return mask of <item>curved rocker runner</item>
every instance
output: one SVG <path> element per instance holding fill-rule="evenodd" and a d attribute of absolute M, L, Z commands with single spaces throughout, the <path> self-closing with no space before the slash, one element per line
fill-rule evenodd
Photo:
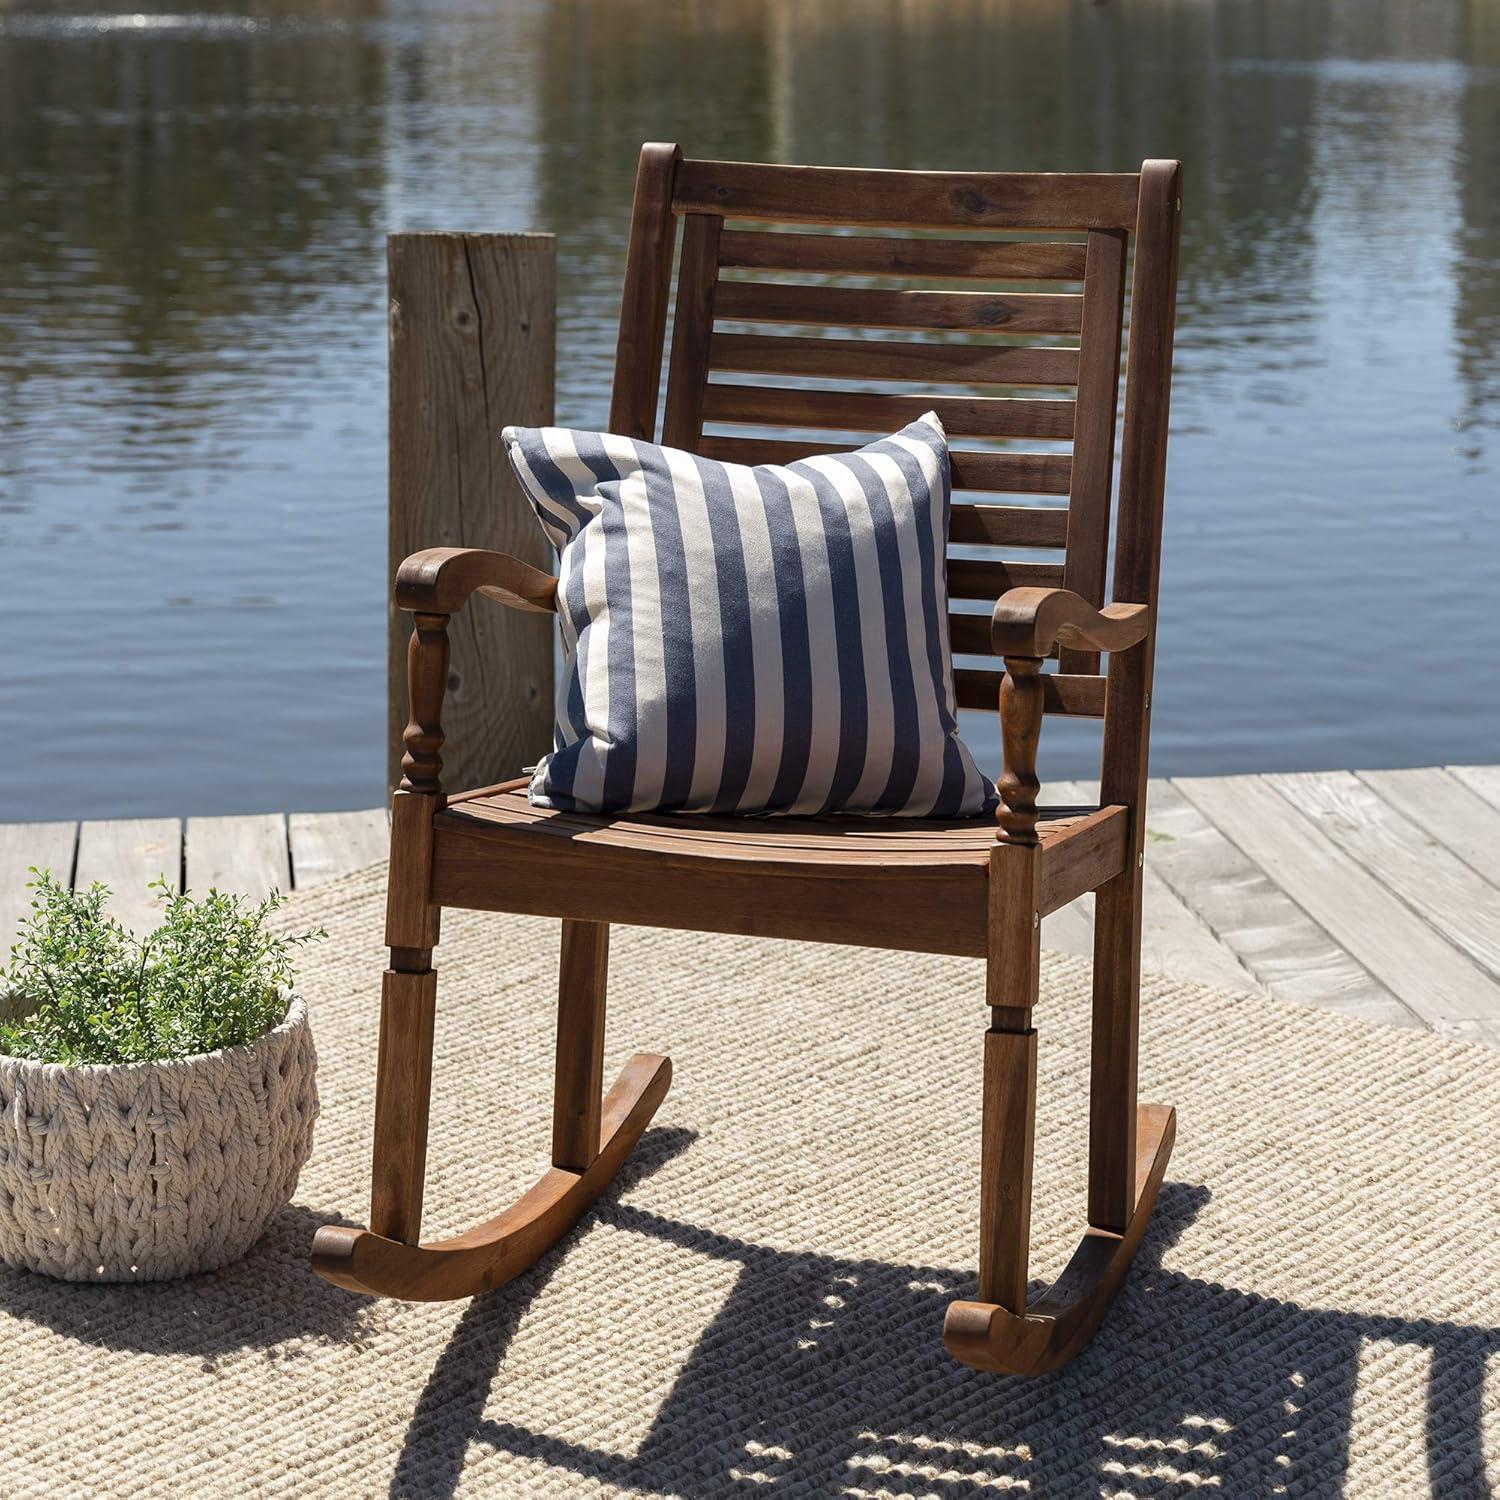
<path fill-rule="evenodd" d="M 671 1079 L 671 1064 L 665 1057 L 639 1054 L 632 1058 L 602 1103 L 603 1136 L 597 1157 L 582 1171 L 554 1166 L 508 1210 L 484 1224 L 448 1240 L 414 1245 L 363 1230 L 327 1225 L 315 1234 L 313 1267 L 327 1279 L 350 1290 L 414 1300 L 442 1300 L 474 1295 L 494 1289 L 527 1269 L 576 1222 L 618 1170 L 664 1098 Z"/>
<path fill-rule="evenodd" d="M 567 1232 L 617 1172 L 663 1100 L 672 1073 L 666 1058 L 637 1054 L 606 1096 L 601 1079 L 609 923 L 626 923 L 975 956 L 985 960 L 978 1294 L 950 1304 L 942 1337 L 953 1356 L 980 1369 L 1039 1375 L 1071 1360 L 1097 1330 L 1145 1233 L 1174 1141 L 1173 1110 L 1136 1099 L 1142 854 L 1181 189 L 1178 163 L 1148 160 L 1136 174 L 925 173 L 691 161 L 670 145 L 646 145 L 639 163 L 609 427 L 615 433 L 653 442 L 679 219 L 684 227 L 662 441 L 712 459 L 780 463 L 823 450 L 817 441 L 705 434 L 704 422 L 862 432 L 936 409 L 952 437 L 1047 439 L 1053 452 L 952 448 L 954 489 L 1066 497 L 1066 505 L 955 503 L 946 581 L 954 599 L 992 602 L 992 615 L 949 614 L 951 650 L 986 662 L 954 673 L 958 707 L 999 709 L 1004 758 L 997 822 L 557 814 L 530 806 L 520 780 L 447 797 L 440 782 L 450 618 L 479 596 L 525 612 L 556 611 L 556 580 L 514 557 L 469 548 L 429 548 L 400 564 L 395 603 L 413 616 L 402 780 L 393 801 L 370 1228 L 319 1230 L 313 1266 L 333 1283 L 361 1292 L 425 1300 L 475 1295 L 522 1273 Z M 551 1168 L 511 1208 L 449 1241 L 420 1242 L 437 974 L 431 964 L 444 905 L 562 919 Z M 1028 1268 L 1042 917 L 1088 892 L 1096 892 L 1087 1231 L 1055 1285 L 1029 1300 Z M 1090 808 L 1038 808 L 1037 746 L 1046 713 L 1104 720 L 1100 801 Z M 1029 334 L 1045 345 L 716 333 L 715 316 L 743 323 Z M 892 395 L 824 388 L 822 380 L 1068 388 L 1070 399 Z M 1111 496 L 1128 243 L 1134 248 L 1117 504 Z M 907 289 L 920 280 L 1045 284 L 1045 293 Z M 798 391 L 709 380 L 724 372 L 817 378 Z M 828 288 L 828 275 L 901 278 L 901 290 Z M 995 550 L 1062 548 L 1062 563 L 1012 562 Z M 809 226 L 925 232 L 908 237 L 806 232 Z M 765 272 L 805 272 L 808 286 L 746 279 Z M 1115 514 L 1112 600 L 1105 594 L 1112 507 Z"/>

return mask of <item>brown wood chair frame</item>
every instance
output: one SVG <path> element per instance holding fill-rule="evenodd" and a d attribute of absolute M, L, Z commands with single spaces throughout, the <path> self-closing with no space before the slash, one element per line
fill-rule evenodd
<path fill-rule="evenodd" d="M 446 798 L 440 782 L 448 619 L 478 593 L 520 610 L 555 610 L 555 580 L 512 557 L 466 549 L 428 549 L 399 568 L 395 602 L 413 615 L 403 778 L 394 798 L 370 1229 L 320 1229 L 313 1264 L 336 1284 L 370 1293 L 429 1300 L 475 1294 L 511 1279 L 564 1234 L 620 1166 L 668 1090 L 669 1060 L 637 1054 L 606 1094 L 601 1081 L 608 923 L 625 922 L 985 956 L 991 1022 L 984 1039 L 978 1298 L 950 1304 L 943 1338 L 960 1361 L 985 1369 L 1031 1374 L 1059 1367 L 1085 1344 L 1112 1301 L 1139 1243 L 1173 1145 L 1174 1111 L 1137 1101 L 1141 864 L 1181 195 L 1178 163 L 1147 160 L 1138 174 L 958 174 L 686 161 L 674 145 L 649 144 L 639 160 L 611 409 L 612 431 L 653 439 L 678 222 L 684 225 L 662 441 L 725 460 L 783 461 L 827 447 L 830 439 L 751 439 L 704 431 L 705 423 L 883 433 L 934 407 L 954 438 L 1073 440 L 1071 453 L 991 446 L 952 452 L 954 488 L 1068 496 L 1061 505 L 954 504 L 951 541 L 966 546 L 1063 548 L 1062 564 L 950 557 L 950 594 L 995 602 L 990 618 L 960 611 L 949 617 L 953 650 L 993 660 L 955 675 L 961 706 L 999 706 L 1004 754 L 998 825 L 837 819 L 582 818 L 529 809 L 522 781 Z M 562 918 L 552 1168 L 505 1213 L 451 1240 L 420 1243 L 440 911 L 444 904 Z M 1087 1232 L 1055 1286 L 1027 1298 L 1041 916 L 1096 890 Z M 1103 717 L 1102 789 L 1097 809 L 1038 813 L 1035 762 L 1042 717 L 1046 712 Z M 937 385 L 1070 388 L 1071 399 L 832 390 L 710 381 L 716 371 Z M 796 337 L 716 330 L 716 322 L 1053 336 L 1050 343 Z M 1112 603 L 1104 599 L 1128 242 L 1134 238 Z M 810 272 L 816 285 L 750 278 L 747 272 Z M 1034 280 L 1055 285 L 1041 292 L 1002 289 Z M 861 278 L 856 287 L 825 284 L 830 273 Z M 952 282 L 990 282 L 990 290 L 952 291 Z M 949 289 L 911 288 L 924 276 Z"/>

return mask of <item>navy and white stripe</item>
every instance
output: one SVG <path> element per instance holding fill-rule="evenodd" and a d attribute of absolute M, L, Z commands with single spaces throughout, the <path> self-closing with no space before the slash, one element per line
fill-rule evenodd
<path fill-rule="evenodd" d="M 628 438 L 555 428 L 506 428 L 502 436 L 511 462 L 560 560 L 558 596 L 566 664 L 552 752 L 538 766 L 529 787 L 532 804 L 560 810 L 813 814 L 841 811 L 923 816 L 977 815 L 994 808 L 995 792 L 958 736 L 947 628 L 946 549 L 950 490 L 947 441 L 935 413 L 853 453 L 754 467 L 723 463 Z"/>

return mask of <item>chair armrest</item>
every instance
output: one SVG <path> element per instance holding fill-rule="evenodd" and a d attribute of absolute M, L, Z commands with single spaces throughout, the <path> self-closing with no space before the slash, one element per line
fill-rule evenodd
<path fill-rule="evenodd" d="M 441 714 L 448 680 L 450 651 L 447 630 L 449 617 L 462 609 L 477 591 L 520 611 L 556 613 L 556 578 L 508 555 L 483 549 L 431 548 L 409 555 L 398 567 L 395 589 L 396 606 L 414 615 L 414 627 L 408 651 L 408 686 L 410 718 L 403 734 L 402 792 L 441 797 L 441 749 L 444 742 Z"/>
<path fill-rule="evenodd" d="M 1127 649 L 1143 640 L 1150 626 L 1150 608 L 1145 604 L 1114 603 L 1097 610 L 1075 592 L 1060 588 L 1020 587 L 1008 590 L 996 603 L 992 617 L 992 641 L 996 655 L 1043 658 L 1057 645 L 1111 652 Z"/>
<path fill-rule="evenodd" d="M 398 567 L 394 599 L 399 608 L 414 613 L 452 615 L 463 608 L 475 591 L 522 611 L 549 613 L 556 612 L 556 578 L 508 554 L 479 549 L 439 547 L 422 550 L 408 556 Z"/>
<path fill-rule="evenodd" d="M 1003 841 L 1030 846 L 1037 845 L 1037 797 L 1041 786 L 1034 770 L 1045 702 L 1041 662 L 1057 644 L 1092 651 L 1118 652 L 1139 644 L 1150 630 L 1151 612 L 1145 604 L 1117 603 L 1098 610 L 1074 592 L 1059 588 L 1019 587 L 1007 591 L 996 603 L 992 617 L 992 649 L 1005 660 L 1006 671 L 999 696 L 1004 765 L 997 786 L 1000 799 L 997 820 Z"/>

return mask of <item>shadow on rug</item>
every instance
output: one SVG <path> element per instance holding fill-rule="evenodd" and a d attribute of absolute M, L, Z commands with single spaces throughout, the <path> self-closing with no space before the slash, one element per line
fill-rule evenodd
<path fill-rule="evenodd" d="M 740 1268 L 734 1291 L 697 1342 L 639 1450 L 630 1456 L 564 1441 L 506 1420 L 489 1409 L 491 1388 L 521 1318 L 550 1273 L 548 1262 L 512 1286 L 471 1302 L 426 1384 L 406 1437 L 389 1494 L 402 1500 L 455 1494 L 475 1446 L 535 1459 L 620 1490 L 696 1496 L 792 1488 L 799 1493 L 880 1492 L 969 1498 L 981 1487 L 1024 1488 L 1039 1496 L 1083 1494 L 1082 1485 L 1115 1475 L 1121 1496 L 1209 1487 L 1220 1495 L 1331 1495 L 1342 1490 L 1361 1345 L 1375 1339 L 1431 1358 L 1425 1430 L 1433 1495 L 1487 1496 L 1480 1405 L 1487 1359 L 1500 1352 L 1500 1330 L 1321 1311 L 1197 1280 L 1162 1268 L 1161 1257 L 1210 1197 L 1205 1189 L 1167 1182 L 1112 1328 L 1071 1367 L 1051 1377 L 1047 1411 L 1015 1432 L 1009 1451 L 997 1452 L 988 1421 L 970 1430 L 950 1420 L 960 1391 L 991 1380 L 933 1353 L 946 1302 L 975 1292 L 972 1272 L 779 1251 L 622 1205 L 613 1189 L 598 1208 L 601 1219 L 627 1231 L 721 1258 Z M 640 1143 L 648 1163 L 635 1180 L 688 1144 L 654 1130 Z M 1103 1381 L 1119 1389 L 1112 1410 L 1069 1399 Z M 809 1448 L 802 1404 L 814 1391 L 819 1405 L 815 1446 Z M 1135 1359 L 1122 1359 L 1122 1343 L 1133 1335 L 1149 1342 Z M 759 1365 L 754 1404 L 746 1401 L 746 1370 Z M 891 1340 L 891 1329 L 918 1330 L 916 1339 Z"/>

